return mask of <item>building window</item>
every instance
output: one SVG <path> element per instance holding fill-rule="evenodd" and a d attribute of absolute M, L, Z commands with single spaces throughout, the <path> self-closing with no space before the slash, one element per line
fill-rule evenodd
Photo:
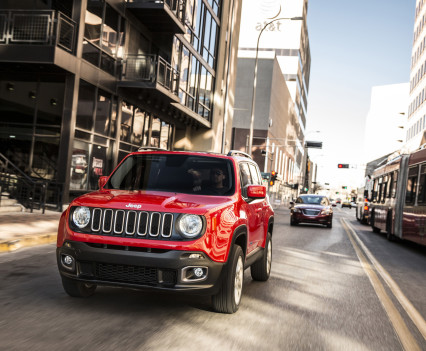
<path fill-rule="evenodd" d="M 122 57 L 124 42 L 124 19 L 109 5 L 103 0 L 92 0 L 87 3 L 84 32 L 83 51 L 82 58 L 112 75 L 118 74 L 118 70 L 116 70 L 116 59 Z"/>

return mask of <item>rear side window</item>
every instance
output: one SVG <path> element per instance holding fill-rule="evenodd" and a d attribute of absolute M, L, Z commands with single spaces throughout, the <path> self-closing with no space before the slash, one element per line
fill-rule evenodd
<path fill-rule="evenodd" d="M 261 181 L 258 170 L 257 169 L 255 165 L 251 164 L 249 164 L 249 167 L 253 184 L 257 185 L 261 185 L 262 184 Z"/>

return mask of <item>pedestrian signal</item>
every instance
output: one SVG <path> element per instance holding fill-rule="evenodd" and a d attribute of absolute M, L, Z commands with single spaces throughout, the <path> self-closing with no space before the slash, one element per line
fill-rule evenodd
<path fill-rule="evenodd" d="M 349 164 L 338 164 L 338 168 L 349 168 Z"/>

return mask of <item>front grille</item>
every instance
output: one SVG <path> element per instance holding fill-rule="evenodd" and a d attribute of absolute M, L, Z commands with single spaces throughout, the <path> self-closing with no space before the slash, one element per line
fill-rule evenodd
<path fill-rule="evenodd" d="M 122 283 L 127 283 L 147 285 L 154 286 L 159 284 L 170 285 L 175 285 L 177 281 L 177 272 L 174 270 L 160 270 L 154 267 L 146 267 L 126 265 L 117 265 L 113 264 L 95 263 L 95 278 L 99 280 Z"/>
<path fill-rule="evenodd" d="M 309 210 L 305 209 L 304 211 L 303 209 L 303 213 L 306 215 L 311 216 L 315 216 L 319 215 L 320 211 L 318 210 Z"/>
<path fill-rule="evenodd" d="M 124 210 L 108 209 L 94 208 L 92 212 L 91 227 L 91 232 L 98 234 L 119 236 L 141 238 L 168 238 L 172 237 L 174 217 L 172 213 L 149 212 L 145 211 Z"/>

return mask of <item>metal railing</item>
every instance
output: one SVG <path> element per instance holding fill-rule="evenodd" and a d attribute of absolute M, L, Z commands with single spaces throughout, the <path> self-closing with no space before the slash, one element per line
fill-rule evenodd
<path fill-rule="evenodd" d="M 16 199 L 23 206 L 33 212 L 33 209 L 41 209 L 44 214 L 47 205 L 49 204 L 53 205 L 53 208 L 59 211 L 62 211 L 62 194 L 63 188 L 62 184 L 44 179 L 31 177 L 26 174 L 2 154 L 0 152 L 0 184 L 1 194 L 7 194 L 12 198 Z M 0 197 L 0 207 L 1 205 L 1 195 Z"/>
<path fill-rule="evenodd" d="M 152 83 L 156 82 L 176 95 L 178 94 L 179 72 L 172 67 L 168 62 L 158 55 L 128 55 L 123 62 L 123 72 L 122 79 L 129 81 L 139 81 Z"/>
<path fill-rule="evenodd" d="M 34 10 L 30 11 L 24 10 L 14 10 L 6 11 L 2 10 L 0 13 L 0 44 L 54 45 L 60 47 L 69 52 L 74 52 L 76 35 L 76 24 L 74 21 L 58 11 L 48 10 Z"/>
<path fill-rule="evenodd" d="M 183 22 L 185 14 L 186 0 L 127 0 L 127 2 L 132 3 L 162 3 L 168 6 L 170 9 L 183 24 Z"/>

